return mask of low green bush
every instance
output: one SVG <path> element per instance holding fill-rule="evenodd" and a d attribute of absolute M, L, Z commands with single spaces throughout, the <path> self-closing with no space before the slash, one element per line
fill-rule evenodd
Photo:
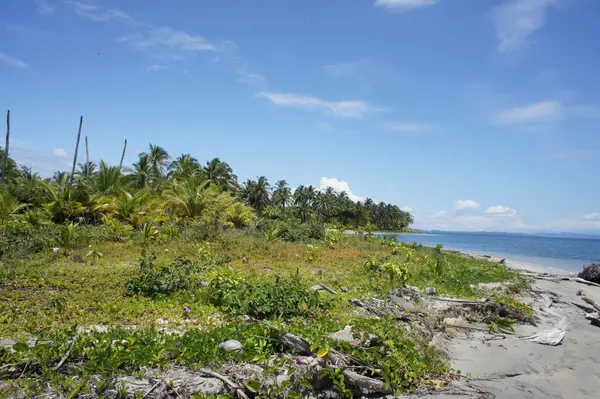
<path fill-rule="evenodd" d="M 126 287 L 130 292 L 152 297 L 159 295 L 165 295 L 193 287 L 197 279 L 195 275 L 198 269 L 194 262 L 184 258 L 177 258 L 170 263 L 160 264 L 156 264 L 156 256 L 152 253 L 148 253 L 146 249 L 143 249 L 139 268 L 137 270 L 135 275 L 127 282 Z"/>
<path fill-rule="evenodd" d="M 327 308 L 328 304 L 317 292 L 312 291 L 297 275 L 293 277 L 278 277 L 268 280 L 248 281 L 239 277 L 229 269 L 216 271 L 210 283 L 210 290 L 208 294 L 209 299 L 212 304 L 226 309 L 232 313 L 248 315 L 258 318 L 270 318 L 281 317 L 286 318 L 308 314 L 313 311 Z"/>

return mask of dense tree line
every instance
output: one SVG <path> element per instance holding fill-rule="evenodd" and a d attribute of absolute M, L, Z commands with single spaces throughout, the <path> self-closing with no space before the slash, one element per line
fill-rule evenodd
<path fill-rule="evenodd" d="M 104 163 L 85 162 L 78 165 L 72 181 L 69 172 L 56 172 L 52 178 L 44 179 L 27 167 L 19 166 L 9 157 L 5 179 L 0 188 L 0 227 L 16 222 L 37 225 L 48 222 L 61 223 L 69 221 L 94 224 L 115 222 L 128 224 L 137 229 L 145 223 L 158 223 L 169 221 L 185 222 L 195 220 L 220 226 L 243 227 L 262 221 L 285 220 L 315 224 L 332 224 L 348 228 L 362 228 L 401 231 L 406 229 L 413 221 L 412 215 L 391 204 L 375 203 L 368 198 L 363 202 L 353 202 L 345 192 L 336 193 L 331 187 L 322 192 L 313 186 L 300 186 L 293 191 L 285 180 L 278 181 L 272 186 L 264 175 L 240 184 L 231 167 L 219 158 L 215 158 L 203 165 L 189 153 L 172 159 L 163 147 L 151 144 L 148 151 L 140 154 L 136 162 L 130 167 L 121 168 Z M 0 149 L 0 160 L 5 155 Z"/>

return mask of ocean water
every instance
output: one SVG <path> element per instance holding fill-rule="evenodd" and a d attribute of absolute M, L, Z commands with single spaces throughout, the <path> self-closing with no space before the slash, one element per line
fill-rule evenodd
<path fill-rule="evenodd" d="M 584 265 L 591 263 L 600 263 L 600 239 L 525 236 L 467 233 L 444 232 L 433 234 L 404 234 L 398 235 L 398 240 L 409 243 L 416 242 L 428 246 L 434 246 L 439 243 L 443 245 L 445 249 L 450 249 L 501 257 L 541 267 L 550 271 L 562 271 L 572 273 L 580 271 Z"/>

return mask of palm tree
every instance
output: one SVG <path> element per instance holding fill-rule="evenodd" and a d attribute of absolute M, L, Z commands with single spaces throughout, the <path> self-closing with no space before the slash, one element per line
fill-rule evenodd
<path fill-rule="evenodd" d="M 155 178 L 159 179 L 163 177 L 168 166 L 170 157 L 165 149 L 157 145 L 149 144 L 149 153 L 142 153 L 148 156 L 148 160 L 151 165 L 152 172 Z"/>
<path fill-rule="evenodd" d="M 313 203 L 314 208 L 317 213 L 319 220 L 323 221 L 332 215 L 334 211 L 335 206 L 333 197 L 329 195 L 321 193 L 317 195 Z"/>
<path fill-rule="evenodd" d="M 218 158 L 215 158 L 205 164 L 207 165 L 203 169 L 207 180 L 211 183 L 226 190 L 232 191 L 236 191 L 238 187 L 237 176 L 233 174 L 233 170 L 228 163 L 222 161 Z"/>
<path fill-rule="evenodd" d="M 11 219 L 15 218 L 18 213 L 22 210 L 27 207 L 27 204 L 22 204 L 17 201 L 13 196 L 7 193 L 0 193 L 0 227 L 5 226 L 7 222 Z"/>
<path fill-rule="evenodd" d="M 86 184 L 90 184 L 93 177 L 96 171 L 96 164 L 90 161 L 82 164 L 80 163 L 76 172 L 77 179 L 77 183 L 80 184 L 84 183 Z"/>
<path fill-rule="evenodd" d="M 96 174 L 95 183 L 97 192 L 106 195 L 116 195 L 122 190 L 124 183 L 123 174 L 122 176 L 121 169 L 117 166 L 109 166 L 105 161 L 101 161 L 98 173 Z"/>
<path fill-rule="evenodd" d="M 206 208 L 210 201 L 210 197 L 215 195 L 218 192 L 210 186 L 209 181 L 205 181 L 199 185 L 194 179 L 187 179 L 181 182 L 175 181 L 171 183 L 165 192 L 165 202 L 164 206 L 165 210 L 180 217 L 195 218 L 199 217 Z"/>
<path fill-rule="evenodd" d="M 251 224 L 256 220 L 256 216 L 252 208 L 240 202 L 236 202 L 227 209 L 227 221 L 233 224 L 237 228 L 245 227 Z"/>
<path fill-rule="evenodd" d="M 193 157 L 189 154 L 182 154 L 174 161 L 169 165 L 169 170 L 168 177 L 172 179 L 180 179 L 184 177 L 189 176 L 193 174 L 201 173 L 202 169 L 197 159 Z"/>
<path fill-rule="evenodd" d="M 256 181 L 248 180 L 244 188 L 247 196 L 247 201 L 249 205 L 256 209 L 259 215 L 261 214 L 263 209 L 268 205 L 270 201 L 270 194 L 269 196 L 270 187 L 267 177 L 259 176 Z"/>
<path fill-rule="evenodd" d="M 286 204 L 289 204 L 291 199 L 292 195 L 291 189 L 290 189 L 286 180 L 280 180 L 275 184 L 275 188 L 273 192 L 271 201 L 273 204 L 281 206 L 283 208 L 285 208 Z"/>
<path fill-rule="evenodd" d="M 152 169 L 152 165 L 149 156 L 143 153 L 139 155 L 138 162 L 133 164 L 133 169 L 129 169 L 126 179 L 133 187 L 140 189 L 147 187 L 151 183 L 153 174 Z"/>

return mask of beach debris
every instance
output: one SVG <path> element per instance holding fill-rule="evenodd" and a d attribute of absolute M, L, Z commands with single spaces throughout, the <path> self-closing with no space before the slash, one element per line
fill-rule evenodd
<path fill-rule="evenodd" d="M 595 326 L 600 327 L 600 313 L 598 312 L 594 312 L 590 313 L 587 313 L 585 316 L 586 319 L 591 321 L 591 324 Z"/>
<path fill-rule="evenodd" d="M 312 351 L 311 351 L 309 342 L 302 338 L 289 333 L 286 333 L 281 336 L 280 341 L 283 346 L 290 348 L 302 355 L 312 355 Z"/>
<path fill-rule="evenodd" d="M 428 287 L 423 291 L 428 295 L 433 295 L 437 294 L 437 292 L 436 288 L 432 287 Z"/>
<path fill-rule="evenodd" d="M 248 263 L 249 259 L 246 257 L 245 256 L 242 260 L 243 263 Z"/>
<path fill-rule="evenodd" d="M 578 278 L 571 278 L 568 280 L 573 281 L 583 284 L 590 286 L 599 287 L 600 287 L 600 284 L 595 283 L 590 281 L 588 281 L 582 278 L 576 277 Z"/>
<path fill-rule="evenodd" d="M 355 334 L 352 330 L 352 326 L 347 325 L 344 329 L 333 333 L 329 334 L 329 338 L 334 340 L 348 343 L 352 346 L 357 347 L 361 345 L 362 341 L 362 334 Z"/>
<path fill-rule="evenodd" d="M 582 300 L 592 306 L 595 310 L 600 312 L 600 305 L 592 299 L 584 296 L 583 295 Z"/>
<path fill-rule="evenodd" d="M 337 293 L 336 291 L 322 284 L 316 284 L 311 287 L 311 290 L 316 291 L 324 290 L 330 293 L 331 294 L 336 295 Z"/>
<path fill-rule="evenodd" d="M 501 264 L 505 264 L 506 260 L 507 259 L 502 258 L 499 262 Z"/>
<path fill-rule="evenodd" d="M 578 277 L 583 279 L 587 281 L 599 284 L 600 282 L 600 264 L 591 264 L 584 266 L 584 268 L 579 274 L 578 272 Z"/>
<path fill-rule="evenodd" d="M 362 375 L 353 371 L 348 370 L 344 370 L 342 373 L 344 377 L 347 384 L 358 389 L 361 394 L 386 393 L 392 393 L 391 389 L 387 387 L 385 383 L 379 380 Z"/>
<path fill-rule="evenodd" d="M 217 346 L 219 349 L 225 352 L 236 352 L 241 353 L 243 350 L 242 344 L 239 341 L 235 340 L 230 340 L 223 342 Z"/>
<path fill-rule="evenodd" d="M 554 328 L 550 330 L 545 330 L 537 333 L 530 336 L 524 337 L 522 339 L 541 344 L 555 346 L 561 343 L 566 333 L 564 330 L 558 328 Z"/>
<path fill-rule="evenodd" d="M 54 253 L 58 253 L 60 250 L 61 249 L 57 247 L 53 247 L 55 248 L 52 248 L 52 252 Z"/>
<path fill-rule="evenodd" d="M 347 288 L 343 286 L 339 289 L 343 292 L 347 292 L 349 291 L 348 288 Z"/>

